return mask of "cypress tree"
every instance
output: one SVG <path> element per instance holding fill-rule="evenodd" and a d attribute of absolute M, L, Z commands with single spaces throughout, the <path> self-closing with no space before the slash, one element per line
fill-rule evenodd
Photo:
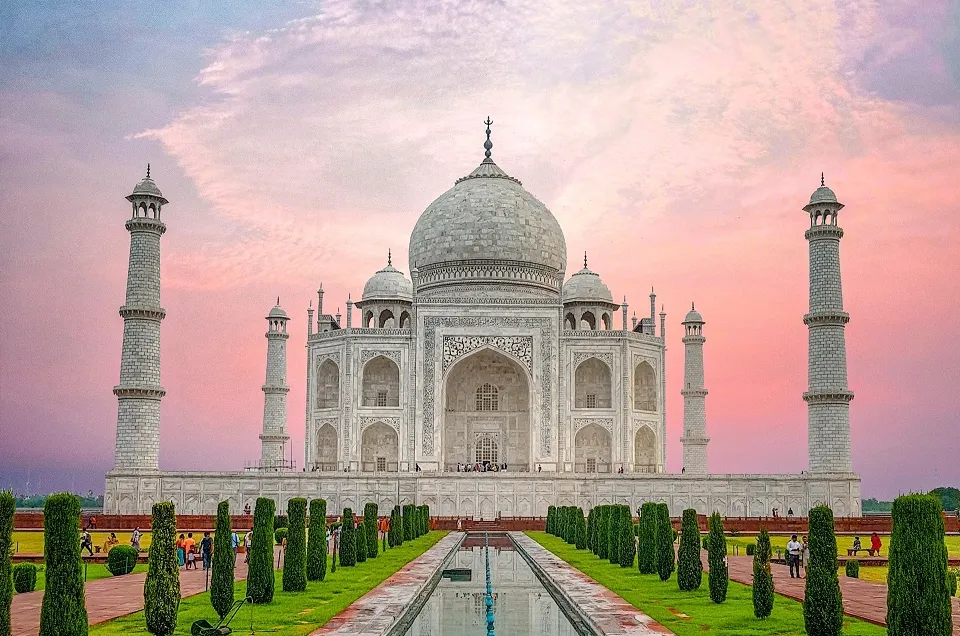
<path fill-rule="evenodd" d="M 356 532 L 353 513 L 351 508 L 345 508 L 342 516 L 340 540 L 339 557 L 340 565 L 344 567 L 351 567 L 356 565 L 357 559 L 357 549 Z"/>
<path fill-rule="evenodd" d="M 947 636 L 952 633 L 951 602 L 948 584 L 947 553 L 944 541 L 944 523 L 940 499 L 935 496 L 915 494 L 898 497 L 893 503 L 892 512 L 893 527 L 890 541 L 887 607 L 888 635 L 893 636 Z"/>
<path fill-rule="evenodd" d="M 368 558 L 377 558 L 379 549 L 377 522 L 378 520 L 378 505 L 375 503 L 366 503 L 364 510 L 364 524 L 367 535 L 367 554 Z"/>
<path fill-rule="evenodd" d="M 41 609 L 39 636 L 86 636 L 88 632 L 84 587 L 81 563 L 80 540 L 78 527 L 81 513 L 79 498 L 67 492 L 48 496 L 44 506 L 44 552 L 46 583 Z M 11 579 L 7 578 L 3 583 L 8 586 Z"/>
<path fill-rule="evenodd" d="M 774 599 L 774 587 L 770 564 L 771 550 L 769 536 L 765 528 L 761 528 L 754 553 L 753 564 L 753 574 L 752 597 L 755 617 L 761 619 L 768 617 L 772 611 Z M 836 554 L 834 547 L 834 559 Z"/>
<path fill-rule="evenodd" d="M 308 535 L 307 558 L 307 580 L 312 581 L 322 581 L 326 578 L 328 543 L 326 534 L 326 501 L 322 499 L 312 499 L 309 506 L 310 530 Z"/>
<path fill-rule="evenodd" d="M 837 636 L 841 633 L 843 618 L 842 598 L 838 580 L 837 545 L 834 530 L 834 519 L 831 509 L 826 506 L 819 506 L 811 509 L 808 516 L 809 524 L 809 540 L 810 560 L 806 568 L 805 595 L 803 603 L 804 624 L 807 634 L 811 636 Z"/>
<path fill-rule="evenodd" d="M 593 534 L 595 530 L 595 515 L 596 507 L 592 507 L 587 515 L 586 524 L 586 548 L 594 552 Z"/>
<path fill-rule="evenodd" d="M 586 530 L 586 521 L 581 507 L 575 509 L 576 513 L 577 525 L 576 540 L 575 545 L 578 550 L 585 549 L 587 541 Z"/>
<path fill-rule="evenodd" d="M 288 521 L 287 544 L 284 559 L 282 581 L 282 588 L 284 592 L 295 592 L 304 591 L 307 585 L 306 564 L 307 557 L 306 552 L 306 498 L 293 498 L 289 500 L 287 513 Z"/>
<path fill-rule="evenodd" d="M 608 554 L 608 559 L 611 564 L 619 564 L 620 542 L 620 530 L 621 520 L 620 522 L 621 511 L 619 505 L 614 504 L 610 506 L 610 517 L 607 530 Z"/>
<path fill-rule="evenodd" d="M 562 506 L 557 508 L 556 512 L 555 529 L 555 535 L 558 539 L 565 540 L 566 535 L 565 532 L 566 507 Z"/>
<path fill-rule="evenodd" d="M 392 547 L 397 547 L 403 544 L 403 531 L 402 520 L 399 506 L 394 506 L 394 507 L 391 513 L 390 526 L 388 534 L 389 544 Z"/>
<path fill-rule="evenodd" d="M 608 550 L 609 546 L 607 538 L 608 534 L 608 525 L 610 517 L 609 510 L 609 506 L 603 505 L 599 507 L 595 542 L 597 547 L 596 554 L 599 559 L 606 559 L 608 556 Z"/>
<path fill-rule="evenodd" d="M 665 502 L 656 504 L 657 518 L 656 530 L 657 534 L 656 548 L 657 560 L 657 572 L 662 582 L 668 580 L 674 571 L 675 563 L 675 555 L 673 545 L 673 530 L 668 506 Z"/>
<path fill-rule="evenodd" d="M 368 553 L 367 542 L 367 533 L 362 518 L 358 522 L 356 518 L 353 521 L 355 528 L 354 538 L 356 547 L 355 550 L 355 559 L 358 564 L 366 561 Z"/>
<path fill-rule="evenodd" d="M 402 523 L 404 541 L 410 541 L 415 538 L 414 531 L 414 522 L 412 512 L 413 506 L 408 504 L 408 505 L 403 506 Z"/>
<path fill-rule="evenodd" d="M 619 563 L 621 567 L 632 567 L 636 552 L 636 538 L 633 528 L 632 515 L 629 506 L 620 505 L 620 532 Z"/>
<path fill-rule="evenodd" d="M 234 602 L 234 584 L 235 554 L 232 543 L 232 531 L 228 500 L 219 502 L 214 539 L 214 549 L 212 557 L 212 567 L 210 589 L 210 598 L 213 608 L 221 618 L 227 614 Z"/>
<path fill-rule="evenodd" d="M 646 502 L 641 505 L 638 540 L 638 569 L 641 574 L 652 574 L 657 573 L 657 523 L 658 515 L 656 502 Z"/>
<path fill-rule="evenodd" d="M 429 505 L 424 504 L 423 509 L 424 507 L 424 534 L 428 534 L 430 531 L 430 512 Z"/>
<path fill-rule="evenodd" d="M 721 603 L 725 601 L 729 580 L 728 566 L 726 559 L 726 545 L 721 516 L 716 512 L 711 516 L 709 526 L 710 532 L 708 540 L 708 557 L 709 569 L 708 580 L 711 599 L 716 603 Z"/>
<path fill-rule="evenodd" d="M 264 497 L 258 497 L 255 504 L 252 541 L 248 561 L 248 572 L 246 590 L 246 594 L 256 604 L 264 604 L 272 602 L 275 588 L 274 567 L 274 539 L 275 503 L 272 499 Z"/>
<path fill-rule="evenodd" d="M 181 597 L 179 575 L 179 566 L 175 551 L 176 519 L 172 502 L 160 502 L 153 505 L 152 514 L 152 535 L 148 563 L 148 571 L 144 585 L 144 613 L 147 630 L 156 636 L 171 636 L 177 627 L 177 616 Z"/>
<path fill-rule="evenodd" d="M 683 512 L 680 543 L 678 553 L 677 576 L 678 588 L 683 591 L 692 591 L 698 589 L 702 582 L 702 564 L 700 556 L 701 544 L 696 509 L 687 509 Z"/>
<path fill-rule="evenodd" d="M 11 559 L 12 537 L 16 500 L 10 491 L 1 491 L 0 496 L 0 582 L 10 582 L 12 578 Z M 0 636 L 8 636 L 11 632 L 11 623 L 12 585 L 0 583 Z"/>
<path fill-rule="evenodd" d="M 545 530 L 547 534 L 553 534 L 553 525 L 555 509 L 555 506 L 551 505 L 548 508 L 546 520 L 546 526 Z"/>
<path fill-rule="evenodd" d="M 568 544 L 575 545 L 578 525 L 576 516 L 578 508 L 571 506 L 567 507 L 567 523 L 565 540 Z"/>

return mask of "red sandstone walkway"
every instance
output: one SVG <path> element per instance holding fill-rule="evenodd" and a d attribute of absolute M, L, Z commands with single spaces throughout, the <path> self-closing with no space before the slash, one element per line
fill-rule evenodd
<path fill-rule="evenodd" d="M 842 576 L 839 578 L 845 614 L 885 627 L 887 607 L 886 603 L 887 589 L 885 585 Z M 790 578 L 788 566 L 771 563 L 775 591 L 780 594 L 799 601 L 803 601 L 804 595 L 805 579 L 797 578 Z M 729 579 L 752 586 L 752 557 L 736 556 L 728 556 Z M 953 597 L 953 636 L 960 636 L 960 599 Z M 705 570 L 707 567 L 707 552 L 701 552 Z"/>
<path fill-rule="evenodd" d="M 85 588 L 86 605 L 89 625 L 101 623 L 142 610 L 144 605 L 143 596 L 143 589 L 146 573 L 138 573 L 115 577 L 106 578 L 88 582 Z M 14 595 L 11 610 L 12 627 L 11 636 L 35 636 L 39 633 L 40 615 L 43 591 Z M 202 592 L 206 589 L 203 569 L 188 570 L 180 569 L 181 596 L 185 598 Z M 235 580 L 242 580 L 246 578 L 247 567 L 242 558 L 238 558 L 235 570 Z"/>

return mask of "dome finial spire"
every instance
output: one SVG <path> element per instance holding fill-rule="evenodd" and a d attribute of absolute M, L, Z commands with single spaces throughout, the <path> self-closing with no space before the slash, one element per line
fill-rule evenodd
<path fill-rule="evenodd" d="M 391 266 L 392 264 L 392 252 L 390 248 L 388 248 L 388 266 Z"/>
<path fill-rule="evenodd" d="M 485 153 L 485 157 L 490 160 L 491 156 L 491 150 L 493 146 L 492 142 L 490 138 L 491 134 L 491 130 L 490 127 L 493 122 L 489 115 L 483 123 L 486 124 L 486 140 L 484 143 Z"/>
<path fill-rule="evenodd" d="M 821 172 L 821 187 L 824 187 L 825 185 L 825 179 L 824 174 L 825 173 Z"/>
<path fill-rule="evenodd" d="M 150 164 L 148 161 L 146 173 L 146 178 L 149 179 L 151 178 L 150 173 Z"/>
<path fill-rule="evenodd" d="M 585 251 L 584 254 L 584 268 L 587 269 L 587 251 Z"/>
<path fill-rule="evenodd" d="M 276 305 L 279 306 L 280 304 L 280 299 L 278 295 Z"/>

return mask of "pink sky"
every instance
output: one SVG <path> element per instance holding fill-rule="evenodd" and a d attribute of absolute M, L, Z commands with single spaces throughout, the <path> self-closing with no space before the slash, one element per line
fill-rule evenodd
<path fill-rule="evenodd" d="M 651 285 L 668 312 L 668 470 L 680 471 L 682 349 L 679 324 L 692 299 L 707 320 L 705 353 L 710 467 L 713 472 L 798 472 L 806 468 L 806 328 L 807 288 L 806 203 L 822 172 L 846 207 L 840 215 L 848 353 L 854 469 L 862 475 L 864 497 L 959 484 L 957 391 L 960 206 L 960 14 L 937 3 L 729 2 L 639 3 L 629 8 L 604 2 L 435 3 L 400 1 L 373 4 L 341 1 L 283 9 L 267 5 L 250 12 L 143 16 L 110 6 L 100 14 L 57 16 L 38 9 L 13 16 L 0 84 L 0 486 L 102 489 L 102 474 L 112 466 L 122 321 L 116 311 L 123 301 L 129 240 L 126 196 L 151 161 L 155 180 L 169 201 L 163 245 L 163 400 L 161 466 L 170 469 L 236 469 L 259 456 L 266 314 L 278 295 L 292 319 L 288 344 L 289 422 L 296 460 L 303 456 L 306 308 L 322 281 L 328 309 L 344 308 L 348 292 L 358 299 L 365 280 L 384 264 L 388 247 L 405 271 L 408 235 L 421 211 L 482 159 L 483 117 L 493 117 L 494 159 L 554 211 L 566 234 L 571 275 L 585 250 L 610 289 L 643 316 Z M 69 18 L 82 35 L 76 51 L 53 49 L 43 35 Z"/>

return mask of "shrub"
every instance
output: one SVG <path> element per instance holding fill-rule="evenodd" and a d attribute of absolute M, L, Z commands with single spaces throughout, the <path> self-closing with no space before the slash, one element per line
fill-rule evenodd
<path fill-rule="evenodd" d="M 36 565 L 29 563 L 20 563 L 13 567 L 12 575 L 13 577 L 13 589 L 19 594 L 32 592 L 36 589 L 37 571 Z M 10 634 L 9 629 L 5 634 Z"/>
<path fill-rule="evenodd" d="M 678 531 L 671 526 L 672 539 L 674 543 L 676 543 L 679 537 L 679 535 Z"/>
<path fill-rule="evenodd" d="M 593 543 L 593 536 L 595 529 L 595 513 L 596 507 L 593 507 L 588 514 L 585 523 L 585 532 L 586 536 L 585 547 L 592 551 L 594 550 Z"/>
<path fill-rule="evenodd" d="M 948 591 L 950 596 L 957 596 L 958 584 L 958 576 L 960 573 L 957 569 L 951 569 L 947 571 L 947 585 Z"/>
<path fill-rule="evenodd" d="M 576 547 L 578 550 L 585 549 L 587 542 L 586 521 L 581 508 L 578 507 L 575 509 L 577 522 Z"/>
<path fill-rule="evenodd" d="M 858 560 L 854 559 L 849 559 L 845 565 L 845 575 L 850 578 L 859 578 L 859 564 Z"/>
<path fill-rule="evenodd" d="M 716 603 L 725 602 L 729 581 L 728 567 L 726 557 L 726 544 L 721 517 L 717 511 L 710 518 L 709 526 L 710 530 L 708 550 L 708 560 L 709 568 L 708 581 L 711 599 Z"/>
<path fill-rule="evenodd" d="M 568 544 L 575 545 L 579 526 L 577 519 L 577 514 L 578 508 L 570 506 L 572 507 L 567 507 L 567 515 L 566 540 Z"/>
<path fill-rule="evenodd" d="M 647 502 L 641 505 L 638 541 L 638 569 L 641 574 L 652 574 L 657 572 L 657 504 L 653 502 Z"/>
<path fill-rule="evenodd" d="M 753 581 L 752 594 L 754 614 L 757 618 L 763 619 L 771 615 L 774 598 L 774 588 L 770 564 L 771 550 L 769 536 L 765 528 L 762 528 L 757 541 L 753 562 Z"/>
<path fill-rule="evenodd" d="M 210 584 L 210 598 L 213 608 L 221 618 L 231 609 L 234 602 L 234 575 L 236 556 L 232 543 L 232 531 L 229 506 L 229 500 L 223 500 L 218 505 L 217 518 L 214 539 L 214 549 L 212 557 L 212 568 Z"/>
<path fill-rule="evenodd" d="M 274 519 L 274 528 L 287 528 L 289 524 L 288 521 L 288 517 L 285 515 L 276 515 Z"/>
<path fill-rule="evenodd" d="M 424 505 L 424 534 L 430 533 L 430 512 L 429 505 Z"/>
<path fill-rule="evenodd" d="M 49 495 L 44 506 L 44 536 L 46 587 L 42 601 L 39 636 L 86 636 L 88 632 L 84 587 L 81 565 L 79 527 L 81 510 L 79 500 L 76 496 L 68 493 Z M 175 559 L 172 549 L 171 543 L 171 557 Z"/>
<path fill-rule="evenodd" d="M 566 507 L 559 507 L 556 513 L 557 517 L 556 524 L 556 537 L 564 541 L 566 538 L 566 521 L 568 512 Z"/>
<path fill-rule="evenodd" d="M 546 521 L 546 533 L 553 535 L 554 533 L 554 526 L 556 506 L 550 505 L 548 509 Z"/>
<path fill-rule="evenodd" d="M 709 535 L 703 535 L 701 540 L 702 544 L 702 548 L 705 550 L 709 550 Z"/>
<path fill-rule="evenodd" d="M 139 555 L 136 549 L 128 545 L 115 545 L 108 553 L 106 567 L 109 572 L 114 576 L 118 576 L 128 574 L 134 569 Z"/>
<path fill-rule="evenodd" d="M 391 547 L 397 547 L 403 544 L 403 527 L 401 514 L 399 505 L 394 507 L 391 513 L 390 526 L 388 534 L 388 542 Z"/>
<path fill-rule="evenodd" d="M 692 591 L 698 589 L 702 582 L 702 564 L 700 556 L 701 544 L 696 509 L 687 509 L 683 511 L 681 539 L 678 552 L 677 575 L 678 588 L 684 591 Z"/>
<path fill-rule="evenodd" d="M 656 526 L 657 538 L 656 546 L 657 564 L 657 572 L 662 582 L 668 580 L 672 574 L 675 566 L 675 556 L 672 539 L 674 532 L 672 528 L 668 505 L 664 503 L 657 503 L 657 522 Z"/>
<path fill-rule="evenodd" d="M 281 545 L 284 539 L 286 539 L 288 535 L 288 527 L 280 527 L 274 529 L 274 540 L 276 545 Z"/>
<path fill-rule="evenodd" d="M 307 556 L 307 580 L 312 581 L 324 581 L 327 565 L 327 553 L 328 549 L 326 531 L 326 501 L 322 499 L 312 499 L 310 503 L 309 511 L 310 523 L 310 531 L 308 535 Z"/>
<path fill-rule="evenodd" d="M 415 528 L 413 516 L 413 511 L 414 505 L 407 505 L 403 506 L 402 522 L 403 534 L 403 541 L 409 541 L 415 539 Z"/>
<path fill-rule="evenodd" d="M 246 589 L 246 595 L 251 598 L 253 604 L 264 604 L 272 602 L 275 584 L 274 567 L 274 537 L 275 503 L 271 498 L 259 497 L 255 503 L 252 540 L 248 561 L 248 573 Z"/>
<path fill-rule="evenodd" d="M 754 556 L 756 551 L 756 545 L 754 544 L 748 544 L 746 547 L 746 552 L 747 556 Z"/>
<path fill-rule="evenodd" d="M 607 504 L 599 507 L 597 522 L 597 527 L 595 536 L 596 552 L 597 557 L 601 559 L 607 559 L 609 552 L 608 529 L 610 518 L 610 508 Z"/>
<path fill-rule="evenodd" d="M 289 500 L 287 514 L 289 523 L 287 537 L 287 546 L 284 558 L 282 581 L 282 589 L 286 592 L 293 592 L 304 591 L 307 585 L 306 568 L 306 498 L 293 498 Z"/>
<path fill-rule="evenodd" d="M 156 636 L 168 636 L 174 633 L 177 623 L 177 617 L 181 596 L 179 576 L 179 566 L 175 551 L 176 531 L 176 521 L 173 502 L 160 502 L 153 505 L 152 514 L 152 536 L 148 570 L 143 590 L 144 598 L 144 613 L 147 630 Z"/>
<path fill-rule="evenodd" d="M 818 506 L 809 511 L 809 540 L 810 560 L 806 567 L 805 599 L 803 603 L 804 625 L 808 636 L 837 636 L 841 633 L 843 618 L 842 600 L 837 571 L 837 548 L 832 510 L 825 506 Z"/>
<path fill-rule="evenodd" d="M 353 513 L 351 508 L 345 508 L 343 512 L 341 529 L 339 550 L 340 554 L 340 566 L 349 567 L 355 566 L 356 562 L 357 547 Z"/>
<path fill-rule="evenodd" d="M 951 604 L 947 570 L 947 553 L 944 541 L 944 524 L 940 499 L 931 495 L 909 495 L 899 497 L 893 502 L 892 511 L 893 524 L 889 550 L 887 621 L 889 636 L 944 636 L 951 634 Z"/>
<path fill-rule="evenodd" d="M 615 504 L 610 506 L 610 520 L 608 524 L 608 560 L 613 564 L 619 564 L 620 560 L 620 548 L 621 544 L 620 535 L 622 525 L 621 516 L 621 507 Z"/>
<path fill-rule="evenodd" d="M 367 534 L 362 519 L 358 520 L 355 516 L 352 520 L 355 527 L 354 536 L 355 546 L 355 559 L 356 563 L 361 563 L 366 561 L 368 552 L 367 543 Z"/>
<path fill-rule="evenodd" d="M 12 536 L 16 504 L 16 500 L 10 491 L 1 491 L 0 496 L 0 581 L 7 582 L 11 580 L 11 560 L 10 556 L 12 544 Z M 8 584 L 1 584 L 0 589 L 0 635 L 9 635 L 11 631 L 11 621 L 12 587 Z"/>
<path fill-rule="evenodd" d="M 632 517 L 629 507 L 625 505 L 620 505 L 620 534 L 619 557 L 619 563 L 621 567 L 632 567 L 636 553 L 636 542 Z"/>

